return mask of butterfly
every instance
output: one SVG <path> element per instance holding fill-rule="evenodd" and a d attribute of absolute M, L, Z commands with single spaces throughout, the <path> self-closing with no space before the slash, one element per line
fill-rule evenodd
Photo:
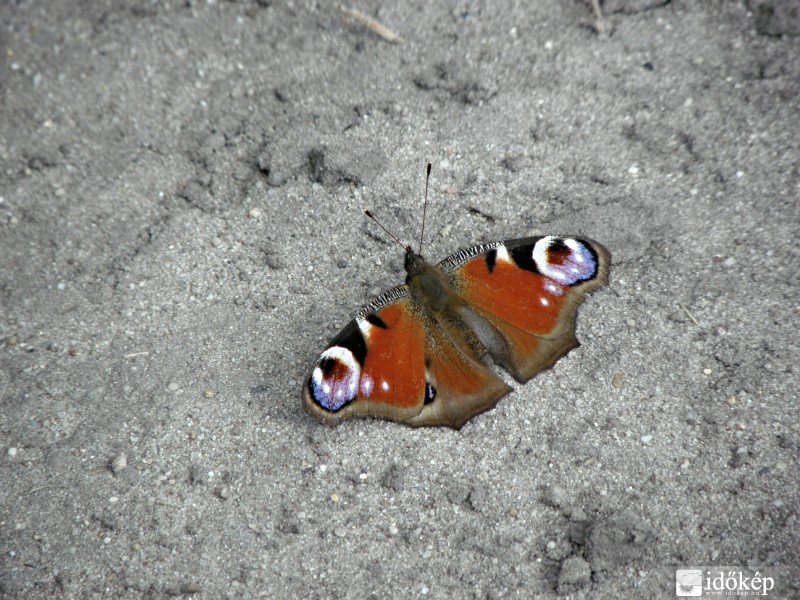
<path fill-rule="evenodd" d="M 512 390 L 486 363 L 489 356 L 522 384 L 579 345 L 575 335 L 576 312 L 587 292 L 608 282 L 610 254 L 602 245 L 588 238 L 542 236 L 479 244 L 460 250 L 434 266 L 409 246 L 405 246 L 406 283 L 390 289 L 362 308 L 320 355 L 301 391 L 306 410 L 332 426 L 350 417 L 378 417 L 402 422 L 412 426 L 445 426 L 458 429 L 472 417 L 493 407 L 500 399 Z"/>

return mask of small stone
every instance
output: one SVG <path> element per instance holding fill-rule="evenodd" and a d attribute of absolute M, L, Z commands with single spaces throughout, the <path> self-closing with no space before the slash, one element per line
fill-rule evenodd
<path fill-rule="evenodd" d="M 649 443 L 653 440 L 654 436 L 652 434 L 648 434 L 641 437 L 641 441 L 644 443 Z"/>
<path fill-rule="evenodd" d="M 337 503 L 340 501 L 340 497 L 336 493 L 332 493 L 334 494 L 331 494 L 330 498 L 333 503 Z"/>
<path fill-rule="evenodd" d="M 341 527 L 337 527 L 334 531 L 334 535 L 338 537 L 342 538 L 346 536 L 346 531 L 345 529 Z"/>
<path fill-rule="evenodd" d="M 131 550 L 134 552 L 139 552 L 141 549 L 141 544 L 137 543 L 133 543 L 131 546 Z"/>
<path fill-rule="evenodd" d="M 7 451 L 8 456 L 13 458 L 14 457 L 17 455 L 18 449 L 15 447 L 9 447 Z"/>
<path fill-rule="evenodd" d="M 167 390 L 173 392 L 178 390 L 180 386 L 177 382 L 170 382 L 167 387 Z"/>
<path fill-rule="evenodd" d="M 728 404 L 731 406 L 735 405 L 737 403 L 737 399 L 735 396 L 731 396 L 726 399 L 727 404 Z"/>
<path fill-rule="evenodd" d="M 624 379 L 624 375 L 621 373 L 612 373 L 611 383 L 613 387 L 618 389 L 623 386 Z"/>
<path fill-rule="evenodd" d="M 563 506 L 566 496 L 564 489 L 557 485 L 553 485 L 548 487 L 544 494 L 543 498 L 544 502 L 551 506 L 556 507 Z"/>
<path fill-rule="evenodd" d="M 7 346 L 11 347 L 15 346 L 17 342 L 17 338 L 13 335 L 10 335 L 5 338 L 5 342 Z"/>
<path fill-rule="evenodd" d="M 114 474 L 118 474 L 126 468 L 128 463 L 126 454 L 122 453 L 113 459 L 111 465 L 111 469 Z"/>
<path fill-rule="evenodd" d="M 734 257 L 728 257 L 722 263 L 724 267 L 729 268 L 733 267 L 736 263 L 736 261 Z"/>
<path fill-rule="evenodd" d="M 393 536 L 398 534 L 399 530 L 397 526 L 394 523 L 390 525 L 389 530 L 389 534 Z"/>
<path fill-rule="evenodd" d="M 636 322 L 634 319 L 630 318 L 626 320 L 626 325 L 631 328 L 635 327 L 636 326 Z"/>
<path fill-rule="evenodd" d="M 204 397 L 209 399 L 214 397 L 214 391 L 211 389 L 209 388 L 204 391 Z"/>
<path fill-rule="evenodd" d="M 250 209 L 249 214 L 248 212 L 250 218 L 254 218 L 255 219 L 259 218 L 262 214 L 262 210 L 261 209 L 256 207 L 257 208 L 254 208 Z"/>

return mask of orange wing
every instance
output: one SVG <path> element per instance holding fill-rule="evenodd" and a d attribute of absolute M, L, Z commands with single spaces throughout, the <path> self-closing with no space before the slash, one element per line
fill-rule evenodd
<path fill-rule="evenodd" d="M 332 340 L 315 365 L 302 391 L 306 410 L 332 425 L 353 416 L 372 416 L 405 422 L 413 426 L 443 425 L 458 428 L 471 417 L 493 406 L 510 388 L 481 362 L 461 351 L 439 323 L 433 320 L 412 298 L 406 286 L 400 286 L 387 292 L 366 307 Z"/>
<path fill-rule="evenodd" d="M 438 266 L 450 276 L 451 285 L 464 303 L 462 311 L 465 320 L 474 328 L 496 362 L 502 365 L 520 382 L 525 382 L 541 370 L 551 366 L 562 356 L 578 345 L 575 335 L 575 321 L 577 309 L 588 291 L 608 282 L 610 255 L 603 246 L 591 240 L 548 236 L 527 238 L 476 246 L 448 257 Z"/>

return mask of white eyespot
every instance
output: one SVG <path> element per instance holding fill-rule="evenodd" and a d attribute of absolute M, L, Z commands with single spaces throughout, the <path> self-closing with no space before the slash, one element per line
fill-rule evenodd
<path fill-rule="evenodd" d="M 388 392 L 390 386 L 386 380 L 383 380 L 381 383 L 381 388 L 384 392 Z"/>
<path fill-rule="evenodd" d="M 596 274 L 597 266 L 591 252 L 587 246 L 578 240 L 571 238 L 558 238 L 551 236 L 540 238 L 533 247 L 532 257 L 540 273 L 553 279 L 568 285 L 591 278 Z M 550 250 L 554 245 L 561 248 L 558 258 L 560 262 L 551 262 Z M 562 252 L 565 246 L 570 252 Z"/>
<path fill-rule="evenodd" d="M 334 346 L 325 350 L 321 355 L 317 365 L 311 374 L 311 382 L 314 398 L 321 406 L 329 410 L 337 410 L 356 396 L 361 369 L 359 364 L 349 349 L 339 346 Z M 344 365 L 344 369 L 335 369 L 338 374 L 338 378 L 332 375 L 327 376 L 323 373 L 322 364 L 331 361 Z"/>
<path fill-rule="evenodd" d="M 540 297 L 540 301 L 543 306 L 549 306 L 550 302 L 544 297 Z"/>

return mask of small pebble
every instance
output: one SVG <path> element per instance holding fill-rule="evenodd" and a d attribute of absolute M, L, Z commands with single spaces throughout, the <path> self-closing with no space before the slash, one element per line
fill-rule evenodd
<path fill-rule="evenodd" d="M 16 456 L 18 451 L 16 447 L 10 447 L 9 449 L 8 447 L 7 453 L 9 457 L 14 457 Z"/>
<path fill-rule="evenodd" d="M 346 536 L 346 531 L 343 527 L 338 527 L 334 530 L 334 534 L 338 537 L 342 538 Z"/>
<path fill-rule="evenodd" d="M 613 373 L 612 376 L 611 383 L 613 387 L 618 389 L 623 386 L 624 379 L 624 375 L 621 373 Z"/>
<path fill-rule="evenodd" d="M 393 536 L 398 534 L 399 532 L 399 530 L 395 524 L 391 524 L 389 528 L 389 534 Z"/>
<path fill-rule="evenodd" d="M 564 489 L 557 485 L 552 485 L 546 490 L 543 498 L 546 503 L 554 507 L 563 506 L 566 496 Z"/>
<path fill-rule="evenodd" d="M 648 443 L 652 441 L 654 437 L 652 434 L 648 434 L 641 437 L 641 441 L 644 443 Z"/>
<path fill-rule="evenodd" d="M 117 474 L 122 471 L 127 467 L 127 455 L 123 453 L 114 458 L 111 464 L 111 468 L 113 473 Z"/>
<path fill-rule="evenodd" d="M 249 215 L 250 217 L 255 219 L 260 217 L 263 211 L 259 208 L 253 208 L 249 210 Z"/>
<path fill-rule="evenodd" d="M 175 382 L 170 382 L 167 387 L 168 391 L 173 391 L 173 392 L 178 390 L 180 386 L 179 384 Z"/>
<path fill-rule="evenodd" d="M 201 589 L 199 585 L 195 583 L 186 583 L 181 586 L 180 592 L 186 594 L 193 594 L 200 593 Z"/>
<path fill-rule="evenodd" d="M 214 395 L 214 391 L 211 389 L 209 388 L 204 391 L 204 396 L 207 398 L 212 398 Z"/>

